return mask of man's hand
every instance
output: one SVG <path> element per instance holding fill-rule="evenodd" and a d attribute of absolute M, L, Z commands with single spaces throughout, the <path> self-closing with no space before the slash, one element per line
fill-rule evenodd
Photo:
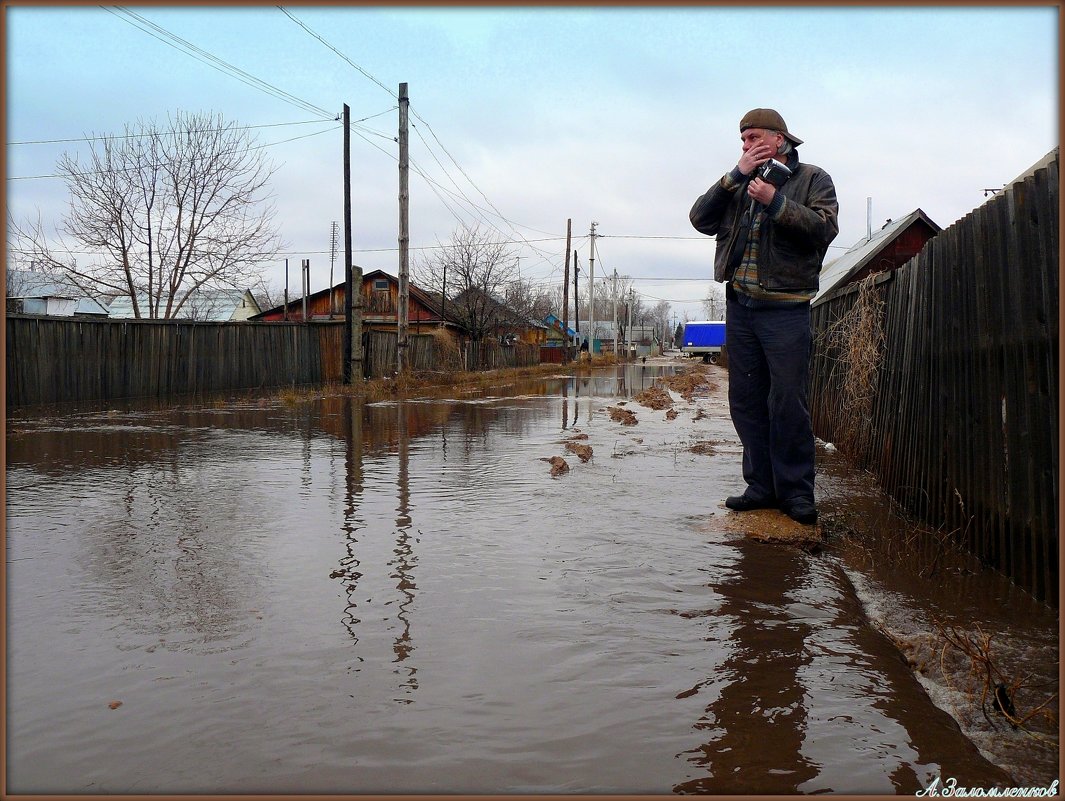
<path fill-rule="evenodd" d="M 753 146 L 742 154 L 737 165 L 740 172 L 748 176 L 756 169 L 775 155 L 775 150 L 769 143 L 761 143 Z"/>
<path fill-rule="evenodd" d="M 753 199 L 764 206 L 770 206 L 776 193 L 775 187 L 761 178 L 757 177 L 748 184 L 748 195 Z"/>

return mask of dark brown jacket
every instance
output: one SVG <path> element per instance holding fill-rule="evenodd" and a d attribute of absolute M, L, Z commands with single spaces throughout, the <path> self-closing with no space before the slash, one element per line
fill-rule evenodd
<path fill-rule="evenodd" d="M 793 150 L 787 163 L 794 173 L 779 190 L 786 199 L 777 218 L 764 220 L 759 231 L 758 264 L 759 284 L 768 291 L 815 290 L 819 288 L 819 275 L 828 246 L 838 234 L 838 205 L 832 179 L 825 171 L 814 165 L 801 163 Z M 731 280 L 730 257 L 734 248 L 744 248 L 747 228 L 740 225 L 750 202 L 746 190 L 749 179 L 744 179 L 737 189 L 730 191 L 723 186 L 724 177 L 696 201 L 690 212 L 690 221 L 700 233 L 716 236 L 715 281 L 724 282 Z"/>

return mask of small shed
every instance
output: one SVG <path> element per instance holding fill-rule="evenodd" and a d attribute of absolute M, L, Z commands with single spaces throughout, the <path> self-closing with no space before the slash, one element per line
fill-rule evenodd
<path fill-rule="evenodd" d="M 811 304 L 818 305 L 836 296 L 848 286 L 858 282 L 872 274 L 891 271 L 899 268 L 917 254 L 929 240 L 943 230 L 919 208 L 904 217 L 896 220 L 888 220 L 880 230 L 862 239 L 840 257 L 825 265 L 820 276 L 820 289 Z"/>
<path fill-rule="evenodd" d="M 7 297 L 6 307 L 7 313 L 58 316 L 72 316 L 106 318 L 109 310 L 96 300 L 83 295 L 72 287 L 59 284 L 46 274 L 27 270 L 9 270 L 6 276 Z"/>

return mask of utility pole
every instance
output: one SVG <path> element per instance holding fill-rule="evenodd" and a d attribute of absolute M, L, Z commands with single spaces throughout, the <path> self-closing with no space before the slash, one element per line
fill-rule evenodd
<path fill-rule="evenodd" d="M 409 296 L 408 274 L 409 264 L 409 190 L 408 186 L 409 174 L 408 113 L 409 104 L 408 84 L 404 82 L 399 84 L 399 208 L 400 214 L 399 237 L 399 278 L 397 358 L 397 372 L 401 374 L 407 367 Z"/>
<path fill-rule="evenodd" d="M 596 235 L 595 231 L 597 224 L 594 220 L 591 224 L 590 241 L 590 255 L 589 278 L 590 295 L 589 302 L 590 306 L 589 337 L 589 358 L 591 358 L 594 352 L 595 326 L 595 301 L 594 268 L 595 242 Z"/>
<path fill-rule="evenodd" d="M 633 353 L 633 287 L 628 287 L 628 324 L 625 328 L 625 333 L 626 353 Z"/>
<path fill-rule="evenodd" d="M 285 279 L 284 302 L 283 320 L 287 322 L 288 320 L 289 292 L 289 267 L 288 260 L 286 257 L 285 264 Z"/>
<path fill-rule="evenodd" d="M 310 290 L 310 259 L 303 259 L 301 263 L 302 283 L 303 294 L 302 301 L 302 321 L 307 323 L 308 317 L 308 297 Z"/>
<path fill-rule="evenodd" d="M 330 242 L 331 242 L 330 259 L 329 296 L 329 318 L 332 319 L 335 313 L 334 290 L 334 270 L 338 246 L 338 223 L 332 220 Z"/>
<path fill-rule="evenodd" d="M 563 291 L 563 340 L 564 344 L 563 353 L 563 364 L 568 363 L 569 349 L 571 344 L 568 337 L 568 323 L 569 285 L 570 254 L 572 225 L 572 220 L 571 218 L 567 220 L 566 252 Z"/>
<path fill-rule="evenodd" d="M 574 285 L 574 311 L 575 331 L 579 336 L 580 330 L 579 323 L 578 276 L 579 272 L 578 257 L 577 251 L 573 250 L 574 264 L 574 272 L 573 277 Z M 580 343 L 578 341 L 578 348 Z"/>
<path fill-rule="evenodd" d="M 345 103 L 343 107 L 344 187 L 345 288 L 344 304 L 345 308 L 343 371 L 343 384 L 350 384 L 363 377 L 362 322 L 362 270 L 352 264 L 351 176 L 350 161 L 350 108 Z M 354 299 L 357 292 L 358 300 Z"/>
<path fill-rule="evenodd" d="M 618 325 L 617 302 L 617 273 L 615 268 L 613 272 L 612 295 L 613 307 L 612 311 L 613 315 L 613 336 L 614 344 L 613 348 L 615 357 L 618 357 Z"/>

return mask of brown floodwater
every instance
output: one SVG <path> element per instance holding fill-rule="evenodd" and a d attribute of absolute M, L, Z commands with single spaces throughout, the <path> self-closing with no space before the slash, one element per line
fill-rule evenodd
<path fill-rule="evenodd" d="M 339 397 L 294 402 L 272 395 L 8 415 L 6 436 L 7 790 L 11 793 L 912 793 L 939 779 L 974 788 L 1050 782 L 1057 777 L 1057 749 L 1032 747 L 1031 735 L 963 711 L 955 674 L 924 675 L 907 664 L 899 648 L 939 621 L 995 629 L 1004 660 L 1057 680 L 1056 614 L 954 553 L 926 570 L 912 531 L 902 535 L 889 505 L 824 447 L 819 486 L 823 516 L 837 522 L 820 554 L 754 541 L 731 525 L 722 498 L 741 490 L 740 450 L 725 407 L 722 370 L 714 393 L 692 405 L 677 401 L 677 420 L 631 400 L 670 367 L 629 365 L 582 377 L 541 378 L 451 398 L 372 403 Z M 583 463 L 563 443 L 581 433 L 594 456 Z M 608 413 L 620 403 L 637 414 L 638 424 L 626 427 Z M 873 534 L 839 533 L 850 519 L 872 521 Z M 545 458 L 566 457 L 570 471 L 554 478 Z"/>

